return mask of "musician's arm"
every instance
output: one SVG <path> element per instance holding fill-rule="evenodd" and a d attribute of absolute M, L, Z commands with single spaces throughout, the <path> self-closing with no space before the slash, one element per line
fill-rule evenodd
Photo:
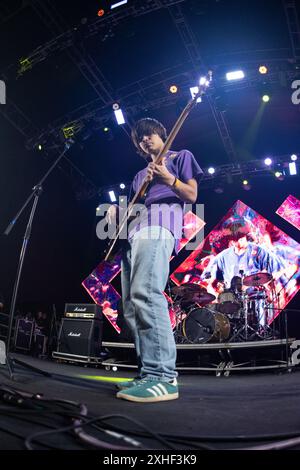
<path fill-rule="evenodd" d="M 194 178 L 190 179 L 185 183 L 181 181 L 177 178 L 172 175 L 172 179 L 171 184 L 169 184 L 176 195 L 183 201 L 187 203 L 195 203 L 197 199 L 198 190 L 198 186 L 197 182 Z"/>
<path fill-rule="evenodd" d="M 169 172 L 165 165 L 165 158 L 160 166 L 154 163 L 150 163 L 147 168 L 147 175 L 150 181 L 155 177 L 158 181 L 172 188 L 175 194 L 183 201 L 187 203 L 195 203 L 197 199 L 197 193 L 198 185 L 196 179 L 194 178 L 189 179 L 185 182 L 182 181 Z"/>

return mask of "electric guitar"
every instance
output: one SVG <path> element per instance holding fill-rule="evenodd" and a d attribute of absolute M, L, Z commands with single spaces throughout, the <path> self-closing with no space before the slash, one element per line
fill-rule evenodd
<path fill-rule="evenodd" d="M 194 96 L 187 104 L 180 115 L 167 138 L 161 151 L 154 162 L 157 164 L 161 164 L 166 154 L 169 150 L 173 142 L 184 122 L 193 108 L 197 103 L 198 99 L 203 95 L 210 84 L 212 79 L 212 73 L 210 70 L 206 76 L 201 78 L 198 88 L 198 91 Z M 146 176 L 140 187 L 129 204 L 125 213 L 122 219 L 119 223 L 112 237 L 109 242 L 107 249 L 104 251 L 105 255 L 104 261 L 108 261 L 120 248 L 120 241 L 119 236 L 129 220 L 134 206 L 144 195 L 150 183 Z"/>

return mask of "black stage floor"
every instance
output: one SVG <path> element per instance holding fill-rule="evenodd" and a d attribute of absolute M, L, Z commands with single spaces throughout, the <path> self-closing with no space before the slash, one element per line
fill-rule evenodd
<path fill-rule="evenodd" d="M 233 374 L 228 377 L 205 374 L 183 374 L 179 376 L 180 398 L 174 401 L 151 404 L 133 403 L 115 398 L 115 383 L 121 378 L 132 377 L 134 373 L 123 370 L 115 372 L 107 371 L 103 368 L 87 367 L 38 359 L 14 353 L 14 357 L 50 373 L 52 377 L 45 377 L 19 365 L 15 365 L 15 380 L 10 379 L 6 366 L 0 366 L 1 387 L 8 387 L 33 394 L 43 394 L 44 399 L 70 400 L 86 405 L 88 417 L 100 417 L 106 415 L 122 415 L 124 418 L 114 418 L 106 420 L 104 428 L 108 424 L 123 435 L 120 440 L 106 433 L 104 448 L 110 449 L 116 444 L 122 448 L 131 448 L 132 442 L 124 440 L 124 436 L 131 437 L 141 444 L 134 444 L 138 449 L 194 449 L 198 447 L 213 449 L 243 449 L 273 443 L 280 445 L 285 439 L 300 436 L 300 421 L 299 417 L 300 403 L 300 371 L 294 368 L 292 372 L 243 373 Z M 36 432 L 54 429 L 71 424 L 64 419 L 60 420 L 57 413 L 57 403 L 52 406 L 47 401 L 48 411 L 28 408 L 30 403 L 17 404 L 12 400 L 3 401 L 3 390 L 0 402 L 1 415 L 0 436 L 1 450 L 13 450 L 24 449 L 25 438 Z M 60 433 L 58 431 L 42 437 L 43 446 L 38 442 L 32 442 L 33 449 L 42 449 L 48 446 L 67 450 L 92 448 L 74 437 L 74 433 L 68 430 Z M 99 431 L 88 429 L 89 436 Z M 102 441 L 103 436 L 96 435 L 97 439 Z M 157 433 L 160 437 L 153 435 L 148 432 Z M 300 450 L 300 444 L 293 447 Z"/>

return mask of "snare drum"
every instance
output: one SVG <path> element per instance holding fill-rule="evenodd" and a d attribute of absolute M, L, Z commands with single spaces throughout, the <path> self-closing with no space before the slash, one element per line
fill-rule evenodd
<path fill-rule="evenodd" d="M 230 323 L 228 318 L 224 315 L 220 313 L 211 311 L 211 310 L 205 307 L 202 308 L 194 307 L 189 312 L 183 323 L 183 334 L 190 342 L 195 343 L 220 342 L 226 340 L 230 334 Z"/>
<path fill-rule="evenodd" d="M 221 313 L 229 315 L 236 315 L 240 311 L 241 305 L 241 304 L 235 294 L 230 291 L 226 292 L 226 290 L 219 295 L 218 300 L 218 309 Z"/>

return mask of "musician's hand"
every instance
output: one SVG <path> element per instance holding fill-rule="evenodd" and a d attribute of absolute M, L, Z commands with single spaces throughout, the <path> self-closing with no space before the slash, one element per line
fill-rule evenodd
<path fill-rule="evenodd" d="M 111 224 L 115 222 L 116 220 L 118 210 L 118 206 L 116 205 L 111 205 L 108 210 L 105 217 L 108 224 Z"/>
<path fill-rule="evenodd" d="M 168 170 L 165 164 L 165 162 L 166 158 L 164 157 L 161 164 L 159 165 L 153 162 L 149 163 L 148 167 L 147 168 L 147 176 L 149 181 L 152 181 L 154 177 L 155 178 L 161 183 L 171 186 L 174 182 L 174 175 L 171 174 Z"/>

